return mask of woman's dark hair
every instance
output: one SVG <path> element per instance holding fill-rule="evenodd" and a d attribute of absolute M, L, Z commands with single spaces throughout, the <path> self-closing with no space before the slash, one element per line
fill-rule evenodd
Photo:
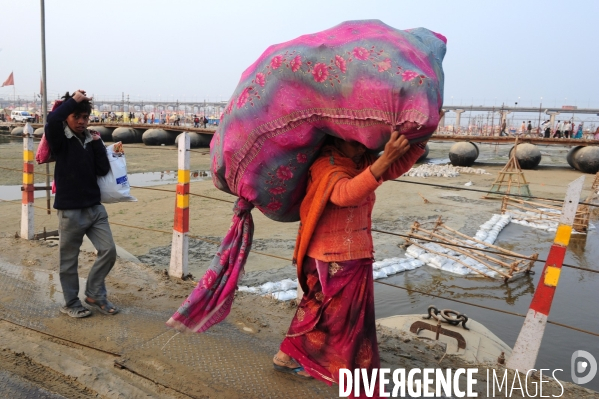
<path fill-rule="evenodd" d="M 338 137 L 328 134 L 326 134 L 323 142 L 323 146 L 325 146 L 334 145 L 337 138 Z"/>
<path fill-rule="evenodd" d="M 77 103 L 73 112 L 73 113 L 77 114 L 88 113 L 86 114 L 91 114 L 91 113 L 93 106 L 91 102 L 87 100 L 84 100 L 78 103 Z M 66 92 L 64 96 L 62 98 L 64 102 L 73 97 L 68 93 L 70 92 Z"/>

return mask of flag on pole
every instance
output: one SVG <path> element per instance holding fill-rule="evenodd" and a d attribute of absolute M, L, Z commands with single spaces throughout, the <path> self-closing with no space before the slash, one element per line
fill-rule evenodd
<path fill-rule="evenodd" d="M 4 83 L 0 87 L 9 86 L 14 86 L 14 81 L 13 72 L 11 72 L 11 73 Z"/>

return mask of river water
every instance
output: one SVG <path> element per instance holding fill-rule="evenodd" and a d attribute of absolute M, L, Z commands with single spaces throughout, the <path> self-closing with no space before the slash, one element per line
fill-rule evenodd
<path fill-rule="evenodd" d="M 526 314 L 543 270 L 543 263 L 535 263 L 536 275 L 525 276 L 507 284 L 497 281 L 455 275 L 426 266 L 391 276 L 383 281 L 417 290 L 521 314 Z M 592 332 L 599 333 L 599 247 L 599 232 L 595 228 L 586 235 L 574 234 L 571 239 L 564 263 L 596 270 L 598 274 L 565 267 L 562 270 L 550 313 L 549 320 Z M 522 326 L 524 318 L 492 311 L 423 295 L 375 283 L 375 295 L 376 317 L 380 318 L 401 314 L 426 314 L 429 305 L 434 305 L 439 309 L 449 308 L 463 313 L 484 325 L 510 346 L 514 345 Z M 555 374 L 559 379 L 571 381 L 571 355 L 578 350 L 584 350 L 592 354 L 599 362 L 599 337 L 548 324 L 545 331 L 536 365 L 537 368 L 562 369 Z M 555 234 L 510 222 L 499 235 L 495 245 L 527 255 L 538 252 L 540 259 L 546 259 Z M 540 147 L 543 157 L 542 164 L 566 166 L 565 154 L 567 150 L 554 147 Z M 477 162 L 506 164 L 507 159 L 506 150 L 495 153 L 494 146 L 479 146 L 481 153 Z M 599 374 L 586 387 L 599 392 Z M 430 163 L 445 163 L 446 158 L 432 158 Z M 599 221 L 593 219 L 591 223 L 599 228 Z"/>
<path fill-rule="evenodd" d="M 468 278 L 440 271 L 426 266 L 389 277 L 386 282 L 468 302 L 522 314 L 527 312 L 535 289 L 541 276 L 543 264 L 538 262 L 534 269 L 537 273 L 531 276 L 525 276 L 506 285 L 499 281 L 490 281 L 477 278 Z M 461 312 L 483 324 L 512 348 L 522 327 L 524 318 L 490 311 L 475 307 L 422 295 L 375 283 L 376 318 L 403 314 L 426 313 L 429 305 L 434 305 L 438 308 L 448 308 Z M 563 267 L 549 319 L 589 331 L 599 332 L 599 309 L 599 274 Z M 599 359 L 599 337 L 594 336 L 548 324 L 543 339 L 536 365 L 537 368 L 564 369 L 555 375 L 561 379 L 570 381 L 570 362 L 572 353 L 577 350 L 585 350 Z M 527 255 L 537 252 L 540 259 L 546 259 L 554 234 L 511 223 L 499 235 L 495 245 Z M 566 256 L 565 263 L 599 271 L 599 236 L 595 230 L 586 235 L 573 235 Z M 599 378 L 595 378 L 587 387 L 599 391 Z"/>
<path fill-rule="evenodd" d="M 497 281 L 455 275 L 426 266 L 391 276 L 383 281 L 418 290 L 526 315 L 536 286 L 541 278 L 543 263 L 537 263 L 534 269 L 538 273 L 530 276 L 525 276 L 507 284 Z M 377 319 L 400 314 L 425 314 L 429 305 L 435 305 L 438 309 L 448 308 L 458 311 L 483 324 L 509 345 L 513 347 L 525 318 L 495 312 L 475 307 L 435 298 L 375 283 L 375 302 Z M 599 332 L 599 274 L 563 267 L 549 319 L 589 331 Z M 555 373 L 562 380 L 571 381 L 571 355 L 577 350 L 585 350 L 599 359 L 599 337 L 548 324 L 543 339 L 536 367 L 550 369 L 564 369 Z M 540 260 L 546 258 L 555 234 L 511 223 L 500 234 L 495 244 L 522 254 L 539 253 Z M 587 235 L 573 235 L 566 256 L 565 263 L 599 271 L 599 232 L 592 229 Z M 177 183 L 176 171 L 133 173 L 129 177 L 130 185 L 147 186 Z M 507 157 L 502 153 L 496 154 L 488 148 L 482 152 L 479 160 L 488 163 L 506 163 Z M 565 166 L 565 150 L 555 151 L 542 149 L 544 162 L 547 157 L 551 158 L 551 163 Z M 20 186 L 0 186 L 0 198 L 11 200 L 21 198 Z M 192 181 L 199 181 L 210 177 L 205 171 L 192 171 Z M 599 376 L 584 387 L 599 391 Z M 447 163 L 447 158 L 436 158 L 431 163 Z M 0 144 L 9 144 L 13 140 L 5 140 L 0 134 Z M 36 192 L 36 196 L 44 196 L 45 192 Z"/>

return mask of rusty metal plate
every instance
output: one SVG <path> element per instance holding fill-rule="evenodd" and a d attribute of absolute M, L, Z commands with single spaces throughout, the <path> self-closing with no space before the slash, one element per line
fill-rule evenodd
<path fill-rule="evenodd" d="M 0 261 L 0 317 L 11 322 L 84 345 L 123 355 L 117 361 L 127 368 L 165 386 L 172 387 L 193 397 L 200 397 L 207 391 L 232 397 L 263 398 L 298 397 L 329 398 L 338 398 L 338 388 L 335 384 L 331 387 L 319 381 L 307 380 L 273 371 L 272 357 L 278 350 L 279 342 L 266 341 L 244 332 L 226 322 L 220 324 L 201 334 L 178 334 L 164 325 L 173 312 L 161 312 L 132 307 L 123 307 L 120 313 L 114 316 L 94 315 L 84 319 L 73 319 L 58 312 L 63 303 L 57 273 L 7 264 Z M 77 331 L 76 336 L 86 337 L 85 342 L 79 342 L 70 335 L 71 331 Z"/>
<path fill-rule="evenodd" d="M 4 371 L 0 371 L 0 397 L 15 399 L 66 399 L 65 397 L 48 391 L 39 386 L 12 373 Z"/>

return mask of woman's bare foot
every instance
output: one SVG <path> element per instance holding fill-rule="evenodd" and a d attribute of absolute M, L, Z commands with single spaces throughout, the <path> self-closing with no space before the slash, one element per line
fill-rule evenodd
<path fill-rule="evenodd" d="M 272 362 L 278 366 L 285 367 L 290 369 L 294 369 L 302 366 L 289 356 L 280 350 L 279 350 L 279 352 L 275 355 Z M 303 370 L 296 373 L 297 375 L 305 377 L 312 377 L 304 370 Z"/>

